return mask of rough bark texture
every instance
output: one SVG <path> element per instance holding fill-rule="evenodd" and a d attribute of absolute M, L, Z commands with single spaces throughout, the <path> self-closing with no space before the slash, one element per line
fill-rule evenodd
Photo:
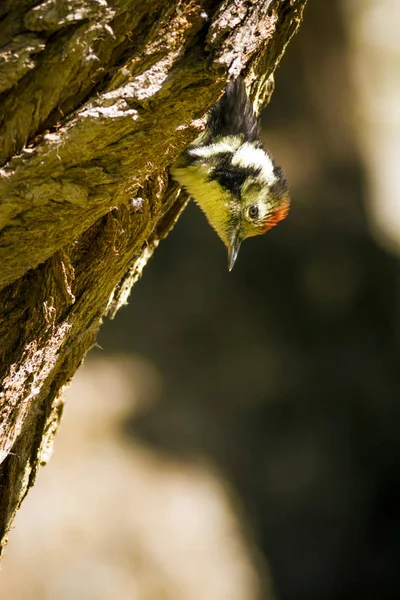
<path fill-rule="evenodd" d="M 204 126 L 204 115 L 221 94 L 228 80 L 243 72 L 257 108 L 263 104 L 271 90 L 272 75 L 287 44 L 300 22 L 306 0 L 157 0 L 21 0 L 6 0 L 0 7 L 0 467 L 0 550 L 4 547 L 14 514 L 35 479 L 39 466 L 46 463 L 62 412 L 61 392 L 94 342 L 104 314 L 113 315 L 124 302 L 151 254 L 175 222 L 187 200 L 169 179 L 167 167 Z"/>

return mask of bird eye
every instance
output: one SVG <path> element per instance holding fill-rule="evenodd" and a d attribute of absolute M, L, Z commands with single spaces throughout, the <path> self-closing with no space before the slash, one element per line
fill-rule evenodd
<path fill-rule="evenodd" d="M 253 219 L 257 217 L 258 217 L 259 211 L 259 209 L 257 205 L 251 205 L 248 211 L 249 216 Z"/>

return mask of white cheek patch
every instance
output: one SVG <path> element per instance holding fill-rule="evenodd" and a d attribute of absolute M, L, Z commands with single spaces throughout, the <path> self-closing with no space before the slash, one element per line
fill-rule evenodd
<path fill-rule="evenodd" d="M 259 220 L 263 221 L 271 212 L 272 211 L 272 207 L 271 203 L 264 201 L 263 202 L 259 202 L 257 205 L 259 209 Z"/>
<path fill-rule="evenodd" d="M 192 157 L 204 158 L 206 159 L 214 156 L 219 154 L 230 153 L 234 153 L 238 149 L 240 145 L 242 140 L 240 136 L 226 136 L 220 141 L 212 144 L 190 148 L 189 153 Z"/>
<path fill-rule="evenodd" d="M 272 160 L 265 151 L 259 148 L 255 148 L 251 143 L 245 142 L 247 143 L 242 144 L 234 154 L 232 160 L 232 165 L 247 168 L 261 169 L 261 175 L 268 186 L 271 186 L 278 180 L 274 174 L 274 166 Z"/>

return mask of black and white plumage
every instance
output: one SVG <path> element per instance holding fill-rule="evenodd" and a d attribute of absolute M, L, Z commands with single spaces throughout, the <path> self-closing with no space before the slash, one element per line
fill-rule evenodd
<path fill-rule="evenodd" d="M 210 111 L 205 132 L 179 157 L 171 169 L 172 175 L 187 191 L 204 211 L 211 225 L 228 248 L 229 271 L 233 268 L 241 243 L 246 238 L 264 233 L 286 217 L 289 207 L 288 183 L 282 170 L 263 146 L 260 140 L 260 127 L 246 92 L 243 82 L 240 78 L 228 85 L 222 98 L 214 105 Z"/>

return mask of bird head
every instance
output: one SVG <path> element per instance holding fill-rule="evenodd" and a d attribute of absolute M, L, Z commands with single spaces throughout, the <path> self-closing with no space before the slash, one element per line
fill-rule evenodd
<path fill-rule="evenodd" d="M 247 238 L 265 233 L 280 221 L 285 218 L 289 210 L 290 200 L 288 192 L 288 183 L 282 170 L 265 150 L 259 142 L 246 142 L 240 135 L 220 137 L 210 144 L 191 147 L 176 161 L 171 170 L 173 176 L 188 192 L 204 212 L 209 222 L 228 249 L 228 269 L 232 270 L 238 255 L 241 243 Z"/>
<path fill-rule="evenodd" d="M 231 272 L 236 261 L 241 244 L 246 238 L 264 234 L 286 217 L 290 206 L 290 200 L 287 183 L 281 170 L 277 179 L 271 186 L 266 182 L 256 178 L 247 177 L 240 190 L 239 197 L 232 199 L 227 208 L 229 215 L 226 222 L 227 226 L 224 233 L 223 239 L 228 249 L 228 267 Z"/>

